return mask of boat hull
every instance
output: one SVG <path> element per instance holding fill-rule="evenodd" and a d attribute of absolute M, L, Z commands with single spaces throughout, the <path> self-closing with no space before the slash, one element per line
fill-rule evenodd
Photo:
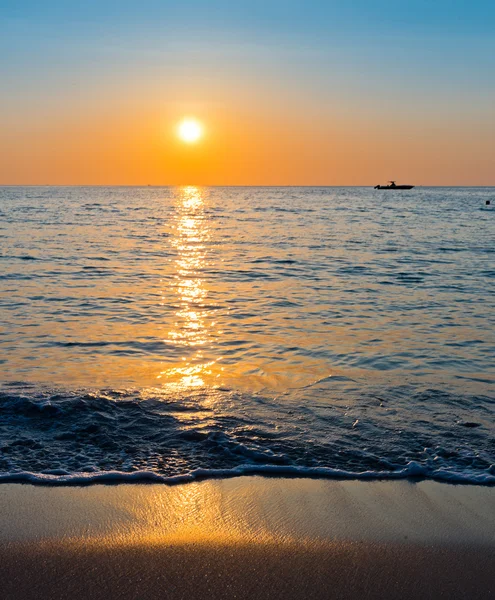
<path fill-rule="evenodd" d="M 414 188 L 415 186 L 410 185 L 406 185 L 386 186 L 382 186 L 378 185 L 373 189 L 386 190 L 409 190 Z"/>

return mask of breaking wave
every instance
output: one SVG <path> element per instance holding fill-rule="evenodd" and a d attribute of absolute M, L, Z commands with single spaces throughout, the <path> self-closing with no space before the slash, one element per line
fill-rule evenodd
<path fill-rule="evenodd" d="M 78 484 L 151 481 L 171 484 L 199 479 L 245 475 L 373 479 L 392 478 L 428 478 L 456 483 L 495 484 L 495 440 L 490 418 L 494 402 L 488 397 L 458 397 L 430 390 L 410 398 L 411 410 L 402 400 L 398 390 L 381 391 L 380 402 L 371 394 L 353 398 L 352 407 L 342 405 L 326 391 L 326 403 L 311 390 L 311 402 L 300 402 L 301 396 L 285 397 L 283 404 L 273 398 L 222 389 L 199 389 L 182 397 L 157 390 L 77 390 L 67 391 L 26 388 L 16 390 L 11 387 L 0 392 L 0 482 L 28 482 L 40 484 Z"/>

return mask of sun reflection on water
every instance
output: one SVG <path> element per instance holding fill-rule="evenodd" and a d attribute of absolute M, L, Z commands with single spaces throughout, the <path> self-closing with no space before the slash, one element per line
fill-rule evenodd
<path fill-rule="evenodd" d="M 184 347 L 183 363 L 165 370 L 158 376 L 167 386 L 181 389 L 205 386 L 205 379 L 217 376 L 213 368 L 218 360 L 206 360 L 203 349 L 211 342 L 213 323 L 208 305 L 208 292 L 203 279 L 203 272 L 207 264 L 207 247 L 210 240 L 210 234 L 205 207 L 207 200 L 206 190 L 195 186 L 188 186 L 179 189 L 177 193 L 175 223 L 175 235 L 170 242 L 177 253 L 174 286 L 178 302 L 173 328 L 169 331 L 168 336 L 176 345 Z"/>

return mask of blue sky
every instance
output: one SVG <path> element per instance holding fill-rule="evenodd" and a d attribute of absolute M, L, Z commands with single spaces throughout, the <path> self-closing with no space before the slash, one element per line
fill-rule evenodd
<path fill-rule="evenodd" d="M 495 2 L 443 0 L 324 2 L 265 1 L 243 2 L 205 1 L 173 2 L 144 0 L 140 2 L 120 1 L 53 2 L 4 0 L 1 6 L 2 32 L 0 44 L 2 74 L 11 81 L 46 75 L 52 80 L 64 77 L 66 70 L 81 69 L 81 76 L 88 72 L 95 74 L 108 68 L 138 70 L 160 60 L 167 69 L 167 58 L 185 66 L 194 61 L 215 61 L 222 69 L 229 66 L 262 71 L 260 75 L 272 65 L 280 78 L 308 84 L 313 72 L 324 88 L 326 69 L 333 69 L 342 85 L 356 86 L 400 82 L 407 90 L 435 93 L 444 89 L 447 94 L 456 92 L 470 100 L 484 91 L 494 96 L 495 83 Z M 477 86 L 476 90 L 465 90 L 468 85 Z"/>

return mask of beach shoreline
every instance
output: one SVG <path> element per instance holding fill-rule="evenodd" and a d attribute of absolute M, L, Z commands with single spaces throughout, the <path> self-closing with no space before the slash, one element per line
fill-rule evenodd
<path fill-rule="evenodd" d="M 0 485 L 0 579 L 4 598 L 15 600 L 23 598 L 210 598 L 487 598 L 494 594 L 495 542 L 495 487 L 444 484 L 430 481 L 344 481 L 250 477 L 213 480 L 170 486 L 155 484 L 100 485 L 81 487 L 50 487 L 25 484 Z"/>

